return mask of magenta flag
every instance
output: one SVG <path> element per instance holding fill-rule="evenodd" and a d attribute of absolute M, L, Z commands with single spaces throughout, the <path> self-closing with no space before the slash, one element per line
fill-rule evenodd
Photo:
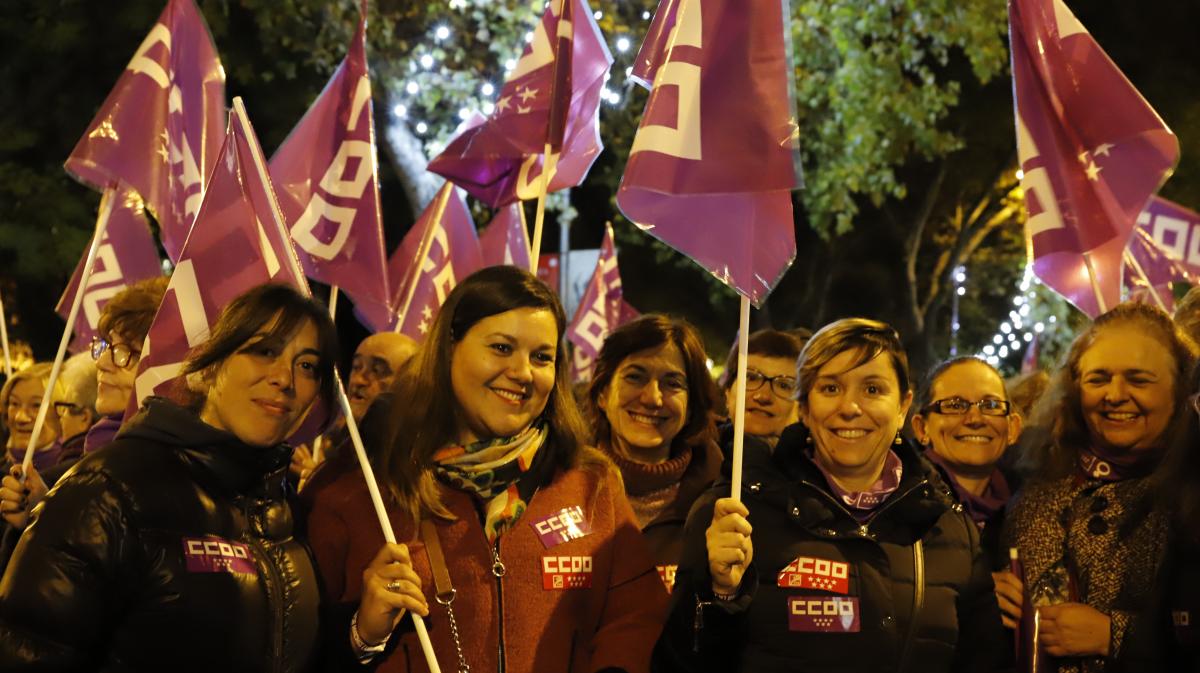
<path fill-rule="evenodd" d="M 271 160 L 271 177 L 306 276 L 330 285 L 336 285 L 357 302 L 367 300 L 390 305 L 391 295 L 381 218 L 376 145 L 370 83 L 365 54 L 365 20 L 361 20 L 348 53 L 326 87 Z"/>
<path fill-rule="evenodd" d="M 393 295 L 393 305 L 398 309 L 391 313 L 382 305 L 366 302 L 356 303 L 356 312 L 362 322 L 374 331 L 399 331 L 421 341 L 432 324 L 433 318 L 449 293 L 462 279 L 484 266 L 474 223 L 463 197 L 452 183 L 447 182 L 423 212 L 392 256 L 390 272 L 392 278 L 402 282 Z M 423 255 L 421 248 L 427 237 L 428 243 Z M 402 313 L 404 317 L 402 326 L 396 324 Z"/>
<path fill-rule="evenodd" d="M 261 150 L 250 126 L 234 108 L 229 117 L 229 124 L 191 234 L 186 241 L 164 297 L 145 342 L 135 384 L 136 407 L 150 394 L 173 396 L 180 379 L 181 367 L 191 349 L 207 339 L 211 325 L 228 302 L 255 286 L 272 281 L 292 284 L 306 290 L 306 280 L 292 271 L 297 267 L 290 241 L 281 235 L 272 212 L 276 205 L 270 184 L 261 179 L 253 158 L 256 153 L 261 159 Z"/>
<path fill-rule="evenodd" d="M 1171 312 L 1175 304 L 1170 282 L 1184 282 L 1194 285 L 1200 284 L 1200 214 L 1156 195 L 1138 217 L 1138 225 L 1128 247 L 1126 258 L 1125 286 L 1134 300 L 1160 305 Z"/>
<path fill-rule="evenodd" d="M 692 259 L 760 306 L 796 256 L 791 193 L 799 175 L 794 164 L 796 132 L 785 8 L 788 2 L 746 2 L 742 0 L 693 0 L 679 4 L 666 49 L 658 52 L 667 61 L 657 64 L 656 76 L 617 196 L 619 209 L 636 225 Z"/>
<path fill-rule="evenodd" d="M 1032 253 L 1034 272 L 1042 281 L 1093 318 L 1120 301 L 1122 258 L 1140 212 L 1172 171 L 1179 157 L 1178 141 L 1155 112 L 1118 69 L 1061 0 L 1012 0 L 1009 4 L 1018 152 L 1028 216 L 1026 233 Z"/>
<path fill-rule="evenodd" d="M 115 201 L 102 239 L 97 251 L 92 273 L 88 280 L 81 306 L 81 313 L 74 324 L 74 337 L 70 346 L 71 352 L 78 352 L 88 348 L 91 340 L 97 333 L 98 321 L 101 311 L 109 299 L 133 283 L 163 274 L 157 248 L 144 213 L 144 206 L 140 197 L 131 190 L 125 189 L 113 197 Z M 86 258 L 86 249 L 56 307 L 56 312 L 66 320 L 80 283 Z"/>
<path fill-rule="evenodd" d="M 429 170 L 454 182 L 475 197 L 494 208 L 521 200 L 535 199 L 539 194 L 543 152 L 548 141 L 556 152 L 561 146 L 561 156 L 550 180 L 549 191 L 554 192 L 581 184 L 603 147 L 599 137 L 598 116 L 601 94 L 613 60 L 586 0 L 553 0 L 534 32 L 533 38 L 502 88 L 494 110 L 488 118 L 467 126 L 429 166 Z M 573 20 L 563 21 L 560 13 Z"/>
<path fill-rule="evenodd" d="M 206 179 L 213 169 L 223 135 L 225 116 L 224 72 L 203 18 L 192 0 L 170 0 L 157 22 L 138 49 L 65 163 L 66 170 L 82 182 L 101 190 L 119 181 L 138 193 L 159 224 L 163 246 L 172 261 L 177 261 L 201 201 Z"/>
<path fill-rule="evenodd" d="M 649 90 L 652 89 L 659 67 L 666 60 L 669 47 L 669 40 L 675 24 L 681 0 L 660 0 L 658 6 L 633 64 L 629 79 Z"/>
<path fill-rule="evenodd" d="M 528 270 L 530 266 L 530 249 L 526 228 L 519 213 L 520 203 L 507 205 L 499 210 L 488 225 L 480 232 L 480 243 L 483 266 L 511 265 Z"/>
<path fill-rule="evenodd" d="M 586 381 L 591 379 L 595 362 L 605 339 L 611 331 L 636 316 L 637 312 L 624 302 L 622 286 L 611 225 L 606 225 L 606 232 L 595 270 L 582 298 L 575 315 L 567 329 L 567 338 L 575 346 L 572 367 L 575 381 Z"/>

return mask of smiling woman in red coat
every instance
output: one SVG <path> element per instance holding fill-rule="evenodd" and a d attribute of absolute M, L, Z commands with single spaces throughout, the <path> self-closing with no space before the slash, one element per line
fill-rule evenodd
<path fill-rule="evenodd" d="M 349 473 L 318 496 L 309 521 L 309 535 L 328 601 L 359 607 L 351 624 L 334 623 L 363 660 L 379 660 L 379 671 L 426 671 L 416 636 L 402 619 L 405 610 L 428 611 L 430 634 L 439 665 L 447 671 L 466 665 L 477 671 L 646 671 L 665 613 L 667 596 L 654 568 L 615 467 L 597 451 L 584 445 L 585 430 L 570 392 L 562 334 L 566 320 L 555 294 L 533 276 L 513 267 L 492 267 L 473 274 L 449 294 L 424 344 L 395 387 L 391 427 L 380 445 L 379 470 L 385 482 L 390 521 L 402 545 L 385 545 L 360 472 Z"/>

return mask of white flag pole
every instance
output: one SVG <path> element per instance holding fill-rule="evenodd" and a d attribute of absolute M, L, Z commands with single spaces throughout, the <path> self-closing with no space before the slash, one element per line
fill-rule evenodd
<path fill-rule="evenodd" d="M 47 414 L 51 406 L 52 395 L 73 330 L 74 324 L 85 294 L 100 243 L 104 235 L 117 196 L 114 186 L 110 185 L 103 193 L 97 222 L 77 289 L 67 318 L 65 327 L 35 421 L 32 432 L 22 464 L 22 482 L 28 473 L 34 456 L 38 439 L 44 426 Z"/>
<path fill-rule="evenodd" d="M 738 357 L 737 374 L 735 384 L 734 433 L 732 462 L 731 497 L 740 502 L 744 445 L 744 426 L 749 327 L 750 301 L 747 296 L 741 294 L 740 303 Z"/>
<path fill-rule="evenodd" d="M 1108 309 L 1105 302 L 1100 288 L 1098 282 L 1098 278 L 1089 251 L 1082 254 L 1093 292 L 1097 303 L 1099 314 L 1106 313 Z"/>
<path fill-rule="evenodd" d="M 451 195 L 455 187 L 448 181 L 442 188 L 437 197 L 438 200 L 432 217 L 423 233 L 417 255 L 414 259 L 405 299 L 398 316 L 394 331 L 400 333 L 409 312 L 421 271 L 421 267 L 427 255 L 432 242 L 434 230 L 442 224 L 442 220 Z"/>
<path fill-rule="evenodd" d="M 546 203 L 551 176 L 556 169 L 558 158 L 558 153 L 553 152 L 550 144 L 548 141 L 544 147 L 542 172 L 535 214 L 535 222 L 532 243 L 531 241 L 530 272 L 536 276 L 539 261 L 544 224 Z"/>
<path fill-rule="evenodd" d="M 389 544 L 395 544 L 397 540 L 393 531 L 375 478 L 341 380 L 335 369 L 336 392 L 369 493 L 385 539 Z M 280 210 L 272 192 L 272 218 L 286 246 L 286 257 L 294 276 L 301 285 L 300 290 L 307 295 L 312 295 L 292 245 L 289 231 L 284 223 Z M 420 616 L 410 611 L 410 616 L 413 621 L 430 673 L 441 673 L 425 624 Z M 250 142 L 251 154 L 259 176 L 265 185 L 271 185 L 266 163 L 256 142 Z M 238 118 L 247 139 L 255 138 L 241 98 L 236 96 L 233 100 L 234 113 Z"/>
<path fill-rule="evenodd" d="M 2 346 L 6 379 L 12 377 L 12 369 L 10 352 L 7 331 L 7 322 L 6 313 L 3 305 L 2 298 L 0 298 L 0 346 Z"/>

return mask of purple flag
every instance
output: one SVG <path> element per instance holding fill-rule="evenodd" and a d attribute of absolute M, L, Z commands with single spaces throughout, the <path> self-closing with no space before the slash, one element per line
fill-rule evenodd
<path fill-rule="evenodd" d="M 100 313 L 109 299 L 133 283 L 161 275 L 162 269 L 156 245 L 144 215 L 143 202 L 137 194 L 129 190 L 124 190 L 112 197 L 116 199 L 102 239 L 97 251 L 92 273 L 88 280 L 81 306 L 81 312 L 74 325 L 74 337 L 70 347 L 71 353 L 87 349 L 97 329 Z M 86 250 L 56 307 L 56 312 L 66 320 L 80 283 L 86 258 Z"/>
<path fill-rule="evenodd" d="M 338 286 L 354 299 L 390 304 L 391 296 L 381 219 L 371 88 L 365 54 L 365 19 L 360 22 L 348 54 L 313 105 L 271 159 L 271 175 L 300 260 L 307 276 L 327 284 Z"/>
<path fill-rule="evenodd" d="M 1130 242 L 1126 257 L 1125 285 L 1134 300 L 1163 305 L 1165 310 L 1173 311 L 1174 299 L 1170 283 L 1178 281 L 1195 285 L 1200 284 L 1200 214 L 1156 195 L 1138 218 L 1138 225 Z"/>
<path fill-rule="evenodd" d="M 202 193 L 220 147 L 225 113 L 224 73 L 204 20 L 192 0 L 170 0 L 67 160 L 66 170 L 83 182 L 101 190 L 120 180 L 138 193 L 159 224 L 163 245 L 172 261 L 177 261 L 202 197 Z"/>
<path fill-rule="evenodd" d="M 393 280 L 402 282 L 393 295 L 394 312 L 377 303 L 363 302 L 356 304 L 356 312 L 362 322 L 374 331 L 399 331 L 420 341 L 432 324 L 433 318 L 449 293 L 463 278 L 484 266 L 474 223 L 464 200 L 452 183 L 447 182 L 423 212 L 391 257 L 390 272 Z M 429 231 L 427 248 L 422 252 L 422 244 L 426 238 Z M 403 325 L 396 326 L 401 313 L 404 317 Z"/>
<path fill-rule="evenodd" d="M 613 60 L 586 0 L 553 0 L 537 27 L 532 40 L 502 88 L 492 116 L 464 129 L 429 166 L 429 170 L 453 181 L 492 208 L 523 200 L 535 199 L 539 193 L 544 147 L 549 141 L 555 151 L 561 146 L 561 156 L 550 179 L 549 191 L 554 192 L 580 184 L 602 149 L 597 123 L 601 93 Z M 565 22 L 560 19 L 560 2 L 564 13 L 574 20 Z"/>
<path fill-rule="evenodd" d="M 1122 257 L 1140 211 L 1171 172 L 1179 157 L 1178 140 L 1060 0 L 1012 0 L 1009 5 L 1018 150 L 1023 176 L 1021 182 L 1028 212 L 1027 231 L 1035 272 L 1042 281 L 1093 318 L 1120 301 Z"/>
<path fill-rule="evenodd" d="M 519 212 L 520 204 L 516 203 L 504 207 L 498 211 L 491 221 L 480 234 L 480 243 L 483 266 L 511 265 L 528 270 L 530 266 L 530 250 L 526 229 Z"/>
<path fill-rule="evenodd" d="M 709 0 L 680 4 L 666 49 L 657 51 L 668 61 L 657 64 L 655 79 L 616 199 L 622 212 L 638 226 L 688 256 L 759 306 L 794 260 L 795 248 L 791 193 L 798 177 L 794 163 L 796 129 L 790 85 L 792 70 L 788 58 L 786 2 L 746 2 L 742 0 Z"/>
<path fill-rule="evenodd" d="M 261 179 L 252 156 L 262 154 L 248 121 L 242 118 L 235 106 L 196 220 L 173 273 L 166 294 L 145 341 L 135 385 L 135 409 L 149 394 L 172 395 L 188 351 L 207 339 L 210 327 L 227 303 L 252 287 L 272 281 L 294 284 L 297 288 L 306 288 L 305 278 L 294 275 L 291 243 L 280 235 L 271 210 L 276 207 L 271 186 Z"/>
<path fill-rule="evenodd" d="M 582 298 L 575 315 L 567 329 L 567 338 L 575 346 L 572 366 L 576 382 L 590 380 L 595 362 L 605 339 L 611 331 L 636 315 L 632 308 L 626 309 L 616 254 L 612 226 L 606 224 L 606 232 L 595 270 Z"/>

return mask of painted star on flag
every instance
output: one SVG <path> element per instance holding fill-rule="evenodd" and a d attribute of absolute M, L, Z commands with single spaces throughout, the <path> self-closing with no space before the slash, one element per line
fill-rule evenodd
<path fill-rule="evenodd" d="M 533 88 L 526 87 L 519 91 L 518 92 L 518 96 L 520 96 L 523 102 L 527 102 L 531 98 L 536 98 L 538 90 Z"/>
<path fill-rule="evenodd" d="M 497 100 L 496 107 L 497 112 L 501 112 L 505 111 L 508 107 L 510 103 L 511 96 L 505 96 Z"/>

